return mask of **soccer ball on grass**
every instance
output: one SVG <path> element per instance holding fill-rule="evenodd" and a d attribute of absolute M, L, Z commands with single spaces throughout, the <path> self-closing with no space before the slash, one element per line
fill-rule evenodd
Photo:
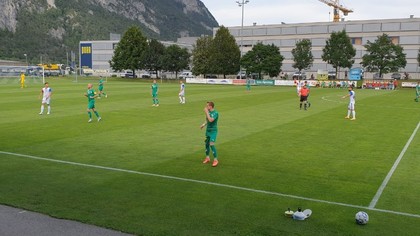
<path fill-rule="evenodd" d="M 367 213 L 362 211 L 360 211 L 356 213 L 355 218 L 356 223 L 360 225 L 365 225 L 369 221 L 369 217 Z"/>

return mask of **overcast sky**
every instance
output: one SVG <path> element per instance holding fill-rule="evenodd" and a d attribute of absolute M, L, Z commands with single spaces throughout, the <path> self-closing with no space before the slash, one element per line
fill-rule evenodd
<path fill-rule="evenodd" d="M 256 22 L 259 25 L 267 24 L 294 23 L 317 22 L 323 22 L 332 21 L 332 8 L 323 3 L 318 0 L 249 0 L 249 3 L 244 5 L 244 25 L 251 25 Z M 344 18 L 347 20 L 361 20 L 380 19 L 403 18 L 408 18 L 412 15 L 417 18 L 420 17 L 420 0 L 341 0 L 340 4 L 354 11 Z M 242 10 L 235 1 L 243 2 L 240 0 L 201 0 L 216 19 L 219 25 L 230 26 L 240 26 Z"/>

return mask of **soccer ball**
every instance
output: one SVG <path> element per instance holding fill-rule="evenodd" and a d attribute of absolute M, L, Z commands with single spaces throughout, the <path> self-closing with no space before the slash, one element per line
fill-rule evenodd
<path fill-rule="evenodd" d="M 362 211 L 360 211 L 356 213 L 355 218 L 356 223 L 360 225 L 365 225 L 369 221 L 369 217 L 367 213 Z"/>

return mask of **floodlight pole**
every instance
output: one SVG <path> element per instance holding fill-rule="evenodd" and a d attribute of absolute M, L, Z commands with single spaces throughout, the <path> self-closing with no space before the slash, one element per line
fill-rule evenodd
<path fill-rule="evenodd" d="M 27 70 L 29 65 L 28 64 L 27 54 L 26 53 L 24 55 L 26 60 L 26 64 Z"/>
<path fill-rule="evenodd" d="M 244 16 L 244 8 L 245 4 L 249 3 L 249 0 L 241 0 L 241 3 L 240 1 L 236 1 L 237 5 L 242 8 L 241 26 L 240 35 L 240 59 L 242 59 L 243 53 L 243 34 Z M 242 63 L 240 63 L 240 79 L 242 79 Z"/>

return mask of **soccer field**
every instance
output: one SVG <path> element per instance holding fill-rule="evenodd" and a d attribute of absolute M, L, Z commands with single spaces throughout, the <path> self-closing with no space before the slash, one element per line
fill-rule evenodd
<path fill-rule="evenodd" d="M 38 97 L 43 84 L 35 79 L 29 80 L 27 88 L 21 89 L 16 79 L 0 79 L 0 203 L 43 213 L 59 218 L 70 219 L 138 235 L 417 235 L 420 230 L 420 137 L 419 124 L 420 104 L 413 101 L 415 94 L 414 89 L 384 90 L 356 90 L 356 121 L 346 120 L 348 99 L 341 99 L 348 92 L 343 89 L 312 88 L 309 99 L 312 105 L 307 111 L 300 110 L 295 87 L 254 87 L 247 93 L 244 86 L 186 84 L 186 104 L 178 104 L 179 83 L 159 82 L 160 107 L 152 107 L 151 82 L 126 79 L 109 78 L 104 87 L 109 98 L 96 99 L 96 108 L 102 118 L 101 122 L 88 123 L 86 89 L 88 83 L 93 83 L 96 91 L 99 78 L 81 76 L 76 83 L 72 78 L 51 78 L 47 80 L 53 90 L 51 115 L 39 115 L 41 101 Z M 220 164 L 215 168 L 202 163 L 204 156 L 204 131 L 199 128 L 205 120 L 203 107 L 211 100 L 219 114 L 219 133 L 216 144 Z M 312 210 L 312 216 L 304 221 L 295 221 L 283 215 L 287 209 L 295 210 L 299 207 Z M 369 213 L 369 224 L 361 226 L 355 223 L 354 216 L 359 210 Z"/>

